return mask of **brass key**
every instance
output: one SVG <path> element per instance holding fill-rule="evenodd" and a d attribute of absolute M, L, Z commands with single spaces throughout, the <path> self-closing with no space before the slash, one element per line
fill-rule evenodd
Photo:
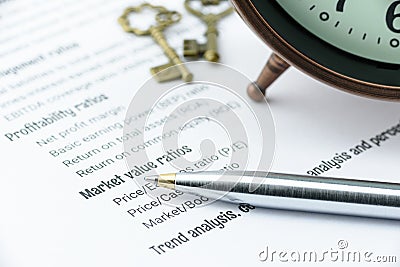
<path fill-rule="evenodd" d="M 181 78 L 184 81 L 189 82 L 193 80 L 193 75 L 185 66 L 174 49 L 170 47 L 166 40 L 162 31 L 172 24 L 179 22 L 181 18 L 181 14 L 175 11 L 170 11 L 161 6 L 154 6 L 148 3 L 144 3 L 139 6 L 126 8 L 121 16 L 118 20 L 124 31 L 140 36 L 151 35 L 155 42 L 162 48 L 165 55 L 169 58 L 170 62 L 163 65 L 151 68 L 150 71 L 154 77 L 159 82 L 164 82 Z M 149 8 L 154 10 L 157 12 L 156 17 L 156 24 L 149 27 L 148 29 L 144 30 L 137 28 L 131 27 L 128 18 L 131 13 L 136 13 L 140 12 L 145 8 Z M 170 68 L 166 71 L 162 71 L 168 68 Z"/>
<path fill-rule="evenodd" d="M 207 30 L 205 34 L 207 38 L 207 42 L 204 44 L 200 44 L 195 40 L 184 40 L 184 56 L 197 58 L 203 56 L 207 60 L 213 62 L 219 62 L 219 54 L 217 48 L 217 41 L 218 31 L 216 25 L 219 20 L 233 12 L 233 8 L 231 7 L 220 13 L 216 14 L 208 13 L 210 14 L 205 14 L 200 11 L 193 9 L 190 4 L 191 0 L 185 0 L 185 8 L 192 14 L 200 18 L 207 26 Z M 215 5 L 219 4 L 219 0 L 202 0 L 202 5 Z"/>

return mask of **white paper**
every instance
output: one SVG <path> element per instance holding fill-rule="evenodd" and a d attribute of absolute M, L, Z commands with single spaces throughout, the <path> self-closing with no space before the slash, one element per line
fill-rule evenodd
<path fill-rule="evenodd" d="M 152 198 L 137 192 L 143 189 L 127 179 L 116 188 L 86 200 L 79 192 L 128 171 L 124 160 L 116 161 L 109 167 L 81 177 L 75 172 L 122 152 L 124 146 L 120 143 L 98 153 L 94 149 L 123 135 L 119 124 L 123 121 L 130 102 L 138 89 L 150 76 L 148 69 L 153 66 L 167 63 L 167 59 L 149 37 L 137 37 L 123 32 L 116 20 L 127 5 L 137 5 L 141 2 L 86 0 L 41 1 L 27 0 L 23 1 L 0 1 L 0 78 L 1 149 L 0 226 L 0 266 L 130 266 L 134 265 L 155 266 L 213 266 L 217 264 L 225 266 L 284 264 L 278 258 L 261 261 L 265 249 L 290 252 L 299 251 L 370 251 L 374 257 L 380 255 L 397 256 L 397 263 L 385 263 L 389 266 L 396 266 L 400 260 L 400 227 L 399 222 L 261 209 L 257 209 L 229 221 L 222 230 L 217 227 L 198 237 L 191 237 L 187 231 L 228 211 L 238 212 L 237 206 L 218 202 L 199 208 L 189 209 L 149 230 L 142 223 L 174 208 L 168 206 L 158 206 L 144 212 L 135 218 L 126 211 L 151 202 Z M 334 157 L 336 153 L 344 153 L 365 140 L 374 146 L 337 167 L 324 171 L 323 175 L 398 182 L 400 135 L 391 136 L 377 145 L 373 143 L 374 137 L 399 124 L 400 104 L 357 97 L 335 90 L 308 77 L 292 68 L 270 88 L 270 105 L 275 123 L 276 148 L 272 171 L 304 174 Z M 235 13 L 221 21 L 219 38 L 221 61 L 251 77 L 256 77 L 271 51 L 251 32 Z M 183 13 L 182 23 L 170 27 L 166 33 L 169 43 L 181 53 L 182 39 L 201 37 L 205 26 L 196 18 L 185 12 L 181 1 L 151 1 Z M 185 241 L 181 234 L 190 240 L 159 255 L 151 246 L 157 246 L 179 236 Z M 35 122 L 53 116 L 54 122 L 38 130 L 29 130 L 24 123 Z M 89 152 L 93 155 L 89 159 L 66 166 L 63 162 Z M 136 198 L 118 206 L 113 199 L 133 192 Z M 346 265 L 354 264 L 326 258 L 324 262 Z M 67 151 L 57 156 L 49 152 L 63 148 Z M 299 266 L 308 266 L 309 262 L 295 262 Z M 111 126 L 106 134 L 97 132 Z M 381 266 L 383 263 L 373 262 L 369 266 Z M 337 246 L 348 243 L 345 250 Z"/>

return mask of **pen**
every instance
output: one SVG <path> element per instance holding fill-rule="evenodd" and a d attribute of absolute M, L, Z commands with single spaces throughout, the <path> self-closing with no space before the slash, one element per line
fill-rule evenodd
<path fill-rule="evenodd" d="M 289 210 L 367 217 L 400 220 L 400 184 L 374 181 L 309 176 L 253 171 L 228 171 L 223 172 L 205 171 L 207 172 L 175 173 L 147 176 L 144 180 L 152 182 L 158 186 L 193 194 L 235 203 L 246 203 L 258 207 Z"/>

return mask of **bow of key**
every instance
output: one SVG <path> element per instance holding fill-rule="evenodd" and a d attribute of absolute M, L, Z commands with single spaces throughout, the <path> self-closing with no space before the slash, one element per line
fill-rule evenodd
<path fill-rule="evenodd" d="M 146 3 L 136 7 L 130 7 L 126 8 L 118 20 L 124 31 L 140 36 L 145 36 L 150 35 L 153 39 L 162 49 L 164 53 L 169 59 L 169 63 L 159 66 L 151 68 L 150 72 L 158 82 L 164 82 L 174 80 L 179 78 L 186 82 L 192 81 L 193 75 L 185 66 L 174 49 L 170 47 L 164 36 L 163 31 L 165 28 L 180 21 L 181 19 L 181 14 L 175 11 L 171 11 L 161 6 L 156 6 Z M 140 13 L 144 8 L 149 8 L 157 12 L 155 17 L 156 23 L 155 25 L 151 25 L 148 29 L 141 29 L 131 26 L 128 17 L 133 13 Z"/>

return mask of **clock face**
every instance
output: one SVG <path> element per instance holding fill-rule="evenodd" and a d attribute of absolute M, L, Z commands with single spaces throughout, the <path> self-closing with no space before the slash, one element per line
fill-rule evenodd
<path fill-rule="evenodd" d="M 357 56 L 380 62 L 392 64 L 400 64 L 400 0 L 395 1 L 393 0 L 276 0 L 279 5 L 296 21 L 303 27 L 319 38 L 342 50 Z"/>

